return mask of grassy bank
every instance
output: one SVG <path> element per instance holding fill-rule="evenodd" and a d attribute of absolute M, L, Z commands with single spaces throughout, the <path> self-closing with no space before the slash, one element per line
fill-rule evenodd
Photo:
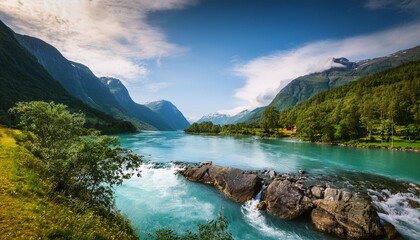
<path fill-rule="evenodd" d="M 82 202 L 59 195 L 51 190 L 51 186 L 48 181 L 40 177 L 36 169 L 40 161 L 25 149 L 17 144 L 13 136 L 20 133 L 0 127 L 0 239 L 138 239 L 129 222 L 117 213 L 113 215 L 101 213 L 99 209 L 92 209 Z"/>
<path fill-rule="evenodd" d="M 363 138 L 358 141 L 350 141 L 343 144 L 341 145 L 364 148 L 379 148 L 397 150 L 411 151 L 420 152 L 420 141 L 411 141 L 404 138 L 398 137 L 394 137 L 393 140 L 385 141 L 381 141 L 379 136 L 376 136 L 372 137 L 368 142 L 367 140 Z"/>

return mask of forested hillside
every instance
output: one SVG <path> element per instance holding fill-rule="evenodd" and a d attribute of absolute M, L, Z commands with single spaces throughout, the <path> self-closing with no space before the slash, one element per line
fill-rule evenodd
<path fill-rule="evenodd" d="M 402 136 L 409 140 L 418 139 L 420 135 L 420 62 L 417 61 L 368 77 L 314 96 L 310 100 L 291 109 L 281 112 L 279 118 L 279 125 L 285 127 L 291 127 L 296 126 L 300 137 L 314 141 L 323 141 L 327 142 L 355 140 L 364 137 L 368 140 L 374 140 L 373 136 L 380 136 L 380 141 L 391 141 L 394 135 Z"/>
<path fill-rule="evenodd" d="M 369 76 L 401 65 L 408 62 L 420 60 L 420 46 L 418 46 L 413 48 L 404 50 L 382 57 L 364 60 L 357 62 L 351 62 L 344 58 L 332 59 L 337 64 L 342 66 L 336 67 L 320 72 L 313 73 L 303 76 L 297 78 L 292 81 L 281 90 L 268 106 L 273 106 L 279 111 L 285 110 L 306 101 L 316 94 L 344 85 L 357 80 L 363 77 Z M 260 108 L 255 110 L 239 121 L 253 122 L 260 121 L 264 108 Z"/>

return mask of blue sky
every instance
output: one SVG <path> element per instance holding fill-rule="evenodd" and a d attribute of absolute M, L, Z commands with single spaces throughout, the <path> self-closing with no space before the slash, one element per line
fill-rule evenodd
<path fill-rule="evenodd" d="M 127 86 L 133 99 L 140 103 L 161 99 L 171 100 L 187 117 L 196 119 L 205 114 L 219 111 L 230 113 L 267 104 L 283 86 L 298 76 L 328 68 L 328 61 L 333 57 L 346 57 L 353 61 L 385 55 L 420 44 L 420 0 L 313 1 L 235 0 L 144 0 L 126 1 L 120 0 L 78 1 L 24 1 L 0 0 L 0 18 L 16 31 L 43 39 L 57 47 L 68 58 L 86 64 L 99 76 L 113 76 L 121 79 Z"/>

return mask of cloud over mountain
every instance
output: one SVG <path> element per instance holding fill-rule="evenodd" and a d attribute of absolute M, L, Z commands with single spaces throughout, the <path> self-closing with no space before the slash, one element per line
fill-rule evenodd
<path fill-rule="evenodd" d="M 250 60 L 244 64 L 235 66 L 232 72 L 237 76 L 245 80 L 245 85 L 235 91 L 235 97 L 245 103 L 246 107 L 253 108 L 269 104 L 276 94 L 293 79 L 314 72 L 324 71 L 332 66 L 327 63 L 334 57 L 345 57 L 352 61 L 354 61 L 386 55 L 400 50 L 416 46 L 420 43 L 420 22 L 368 35 L 358 36 L 336 40 L 327 40 L 310 43 L 295 49 L 286 51 L 282 51 Z"/>
<path fill-rule="evenodd" d="M 181 9 L 190 5 L 194 4 L 194 0 L 141 0 L 127 1 L 119 0 L 115 1 L 107 0 L 72 0 L 66 1 L 44 0 L 40 1 L 26 0 L 1 0 L 0 15 L 4 21 L 16 31 L 42 39 L 57 47 L 68 59 L 86 64 L 98 75 L 112 76 L 128 80 L 134 80 L 146 75 L 148 71 L 143 61 L 149 59 L 156 59 L 180 53 L 185 49 L 167 41 L 166 37 L 161 30 L 147 23 L 147 17 L 149 13 L 162 10 Z"/>

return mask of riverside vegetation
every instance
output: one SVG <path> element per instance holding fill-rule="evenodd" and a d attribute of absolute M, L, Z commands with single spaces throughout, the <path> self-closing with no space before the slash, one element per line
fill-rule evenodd
<path fill-rule="evenodd" d="M 65 105 L 37 101 L 19 103 L 9 111 L 18 116 L 20 131 L 0 128 L 1 175 L 0 182 L 1 187 L 0 236 L 9 239 L 29 239 L 33 238 L 52 239 L 139 239 L 130 222 L 115 209 L 113 187 L 122 184 L 123 180 L 139 173 L 139 168 L 142 163 L 142 157 L 118 146 L 117 137 L 102 136 L 95 130 L 84 128 L 84 115 L 79 113 L 70 113 Z M 150 234 L 150 239 L 232 239 L 225 219 L 220 213 L 218 218 L 199 225 L 197 233 L 189 231 L 181 234 L 171 229 L 160 229 L 154 234 Z"/>
<path fill-rule="evenodd" d="M 242 123 L 221 126 L 215 125 L 210 122 L 194 123 L 185 131 L 189 133 L 203 133 L 233 135 L 257 135 L 265 137 L 277 137 L 294 135 L 302 139 L 314 142 L 341 143 L 358 146 L 379 147 L 409 148 L 420 149 L 420 144 L 416 141 L 420 139 L 420 62 L 417 61 L 361 79 L 343 86 L 316 95 L 307 101 L 285 111 L 279 112 L 272 106 L 266 108 L 259 123 Z"/>

